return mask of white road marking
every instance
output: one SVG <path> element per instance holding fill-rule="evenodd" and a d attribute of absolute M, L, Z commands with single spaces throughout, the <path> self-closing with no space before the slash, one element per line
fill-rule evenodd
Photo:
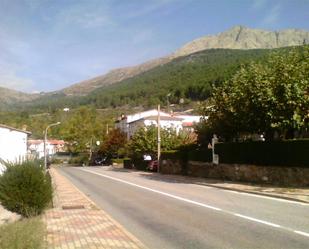
<path fill-rule="evenodd" d="M 235 216 L 243 218 L 249 220 L 260 223 L 274 227 L 278 228 L 282 226 L 273 223 L 258 219 L 243 215 L 237 213 L 233 213 Z"/>
<path fill-rule="evenodd" d="M 308 237 L 309 237 L 309 233 L 304 232 L 295 230 L 294 232 L 301 235 Z"/>
<path fill-rule="evenodd" d="M 185 198 L 181 197 L 161 191 L 157 190 L 137 184 L 127 181 L 114 177 L 96 172 L 90 170 L 79 168 L 77 168 L 77 169 L 93 174 L 110 179 L 127 184 L 133 186 L 146 190 L 166 196 L 175 199 L 188 203 L 203 207 L 235 216 L 241 218 L 255 222 L 277 228 L 281 229 L 298 234 L 304 236 L 309 237 L 309 233 L 297 230 L 295 230 L 273 223 L 247 216 L 221 209 L 221 208 L 216 207 L 203 203 L 202 203 Z"/>
<path fill-rule="evenodd" d="M 120 182 L 147 190 L 153 192 L 166 196 L 179 200 L 189 203 L 194 204 L 200 206 L 218 211 L 221 211 L 222 209 L 198 202 L 188 199 L 184 198 L 171 194 L 157 190 L 140 185 L 127 181 L 117 178 L 111 176 L 105 175 L 99 173 L 84 169 L 79 169 L 93 174 L 94 174 L 107 178 Z"/>

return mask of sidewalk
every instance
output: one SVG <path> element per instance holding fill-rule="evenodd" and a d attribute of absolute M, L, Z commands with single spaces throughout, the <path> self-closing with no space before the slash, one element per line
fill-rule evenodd
<path fill-rule="evenodd" d="M 59 249 L 84 248 L 82 249 L 103 248 L 145 248 L 145 246 L 124 228 L 101 209 L 100 209 L 68 180 L 53 168 L 51 168 L 50 173 L 52 177 L 55 190 L 54 191 L 54 208 L 47 211 L 43 217 L 43 219 L 47 226 L 47 240 L 48 248 Z"/>

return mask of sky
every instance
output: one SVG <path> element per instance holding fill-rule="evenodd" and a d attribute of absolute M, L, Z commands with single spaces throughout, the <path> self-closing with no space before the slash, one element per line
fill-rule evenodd
<path fill-rule="evenodd" d="M 61 89 L 75 83 L 106 73 L 111 69 L 139 64 L 148 60 L 168 55 L 186 43 L 202 36 L 219 33 L 238 25 L 269 30 L 279 30 L 289 28 L 297 28 L 309 31 L 309 0 L 0 0 L 0 86 L 26 92 L 52 91 Z"/>

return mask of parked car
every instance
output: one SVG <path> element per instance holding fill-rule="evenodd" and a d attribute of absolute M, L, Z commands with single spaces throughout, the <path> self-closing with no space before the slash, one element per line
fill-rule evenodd
<path fill-rule="evenodd" d="M 95 158 L 94 163 L 94 165 L 109 165 L 110 163 L 110 159 L 106 156 L 101 156 L 103 157 L 99 157 Z"/>
<path fill-rule="evenodd" d="M 153 160 L 149 162 L 147 168 L 148 170 L 156 172 L 158 169 L 158 161 L 157 160 Z"/>

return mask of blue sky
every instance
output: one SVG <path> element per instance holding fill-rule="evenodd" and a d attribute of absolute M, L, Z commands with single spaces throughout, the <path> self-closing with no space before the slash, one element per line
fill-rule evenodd
<path fill-rule="evenodd" d="M 251 28 L 259 28 L 271 30 L 278 30 L 288 28 L 296 28 L 309 30 L 309 0 L 138 0 L 0 0 L 0 86 L 28 92 L 57 90 L 86 79 L 103 74 L 114 68 L 133 65 L 155 58 L 169 54 L 187 42 L 199 37 L 224 31 L 236 25 L 244 25 Z"/>

